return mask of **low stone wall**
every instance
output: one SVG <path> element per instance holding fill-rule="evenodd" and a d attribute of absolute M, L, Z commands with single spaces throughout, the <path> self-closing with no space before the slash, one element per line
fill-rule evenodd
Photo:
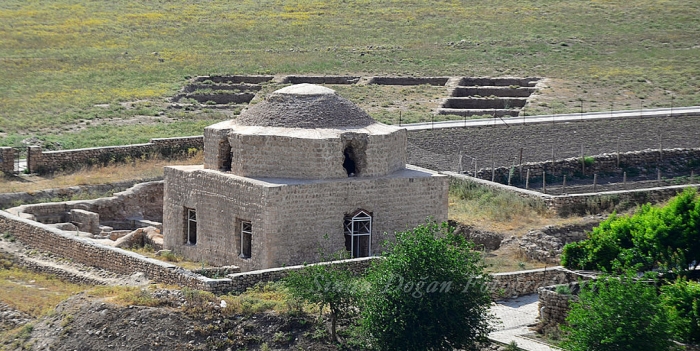
<path fill-rule="evenodd" d="M 691 170 L 700 172 L 700 148 L 677 148 L 675 149 L 661 149 L 614 153 L 608 153 L 592 156 L 587 156 L 588 165 L 579 157 L 567 158 L 554 161 L 524 163 L 513 167 L 514 172 L 511 178 L 511 184 L 524 184 L 526 175 L 529 170 L 531 184 L 537 182 L 541 183 L 543 174 L 552 175 L 559 177 L 566 175 L 568 180 L 593 177 L 594 174 L 621 175 L 625 172 L 630 176 L 637 174 L 647 174 L 651 171 L 655 175 L 657 168 L 664 174 L 676 174 L 681 173 L 689 175 Z M 476 174 L 476 178 L 495 181 L 507 185 L 511 167 L 498 167 L 494 169 L 486 168 L 478 170 Z"/>
<path fill-rule="evenodd" d="M 537 201 L 542 201 L 551 213 L 564 217 L 572 215 L 578 215 L 595 214 L 612 211 L 619 208 L 628 208 L 647 203 L 659 203 L 677 195 L 687 188 L 700 188 L 700 184 L 692 184 L 651 188 L 578 194 L 562 195 L 550 195 L 493 182 L 452 172 L 442 172 L 454 178 L 471 182 L 500 191 L 506 191 L 514 193 L 521 197 Z"/>
<path fill-rule="evenodd" d="M 537 290 L 539 301 L 538 308 L 540 321 L 544 324 L 560 324 L 564 323 L 569 310 L 569 305 L 571 301 L 577 298 L 576 295 L 579 289 L 578 283 L 571 283 L 567 285 L 571 294 L 561 294 L 556 292 L 557 286 L 552 286 L 542 287 Z"/>
<path fill-rule="evenodd" d="M 64 188 L 48 189 L 29 192 L 5 193 L 0 194 L 0 210 L 27 204 L 33 204 L 54 201 L 67 201 L 74 196 L 87 194 L 94 195 L 101 195 L 110 192 L 119 191 L 123 191 L 139 183 L 142 183 L 162 180 L 162 177 L 150 178 L 124 181 L 105 184 L 89 185 L 83 185 Z"/>
<path fill-rule="evenodd" d="M 56 151 L 43 151 L 38 147 L 30 147 L 29 153 L 28 166 L 30 173 L 48 173 L 61 170 L 74 169 L 86 166 L 99 164 L 104 165 L 114 162 L 123 162 L 131 159 L 135 159 L 154 154 L 158 154 L 167 158 L 185 156 L 192 150 L 203 150 L 203 136 L 187 137 L 151 139 L 149 143 L 128 145 L 91 148 Z"/>
<path fill-rule="evenodd" d="M 8 212 L 21 217 L 48 224 L 71 222 L 75 210 L 92 212 L 99 215 L 99 219 L 102 224 L 109 222 L 108 224 L 123 222 L 133 224 L 144 219 L 162 222 L 163 212 L 163 192 L 164 184 L 162 180 L 153 182 L 139 183 L 122 192 L 116 193 L 112 196 L 93 200 L 82 200 L 24 205 L 8 209 Z M 114 228 L 118 229 L 132 229 L 130 228 Z"/>
<path fill-rule="evenodd" d="M 91 285 L 106 285 L 106 282 L 100 280 L 91 278 L 84 275 L 75 274 L 67 270 L 47 264 L 42 264 L 38 262 L 17 256 L 12 256 L 12 260 L 14 264 L 20 267 L 36 272 L 53 275 L 61 280 L 76 284 Z"/>
<path fill-rule="evenodd" d="M 18 217 L 0 210 L 0 233 L 11 233 L 17 240 L 30 247 L 71 259 L 79 263 L 107 270 L 124 275 L 130 275 L 136 272 L 143 272 L 147 278 L 157 282 L 173 284 L 216 293 L 242 292 L 258 283 L 281 280 L 292 271 L 301 270 L 306 266 L 294 266 L 231 274 L 222 279 L 211 279 L 168 263 L 153 259 L 125 250 L 99 244 L 43 224 Z M 493 274 L 493 281 L 490 287 L 495 298 L 510 297 L 534 293 L 538 287 L 571 282 L 578 278 L 575 274 L 560 267 L 507 273 Z M 369 257 L 316 264 L 340 264 L 357 275 L 363 274 L 378 257 Z"/>
<path fill-rule="evenodd" d="M 581 276 L 560 266 L 546 268 L 504 273 L 496 273 L 492 274 L 493 278 L 490 288 L 494 299 L 508 298 L 537 293 L 539 288 L 559 284 L 566 284 L 577 281 Z"/>
<path fill-rule="evenodd" d="M 130 275 L 136 272 L 143 272 L 147 278 L 157 282 L 172 284 L 208 291 L 215 291 L 218 285 L 228 283 L 224 280 L 211 279 L 198 275 L 174 265 L 153 259 L 128 251 L 95 243 L 91 241 L 36 222 L 20 218 L 0 210 L 0 233 L 11 233 L 17 240 L 30 247 L 43 251 L 51 252 L 62 257 L 67 258 L 79 263 L 107 270 L 124 275 Z"/>
<path fill-rule="evenodd" d="M 230 291 L 243 292 L 247 289 L 261 282 L 271 282 L 280 280 L 287 276 L 291 271 L 298 271 L 305 268 L 305 265 L 289 266 L 290 267 L 275 268 L 241 273 L 231 274 L 226 277 L 231 279 Z M 327 265 L 331 264 L 338 265 L 342 265 L 344 269 L 351 271 L 353 274 L 358 275 L 364 274 L 371 265 L 379 257 L 367 257 L 361 258 L 342 260 L 331 262 L 324 262 L 307 265 L 309 266 L 318 265 Z"/>

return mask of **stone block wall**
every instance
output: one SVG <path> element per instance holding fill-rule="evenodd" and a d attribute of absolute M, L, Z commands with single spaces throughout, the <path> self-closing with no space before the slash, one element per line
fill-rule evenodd
<path fill-rule="evenodd" d="M 592 178 L 594 174 L 621 175 L 626 171 L 630 177 L 633 174 L 640 174 L 655 173 L 657 168 L 664 174 L 673 174 L 681 172 L 689 175 L 692 169 L 700 174 L 700 148 L 687 149 L 683 148 L 678 149 L 652 150 L 645 150 L 620 153 L 608 153 L 592 156 L 593 164 L 585 165 L 580 157 L 569 158 L 554 161 L 530 162 L 515 166 L 515 171 L 512 177 L 512 183 L 524 183 L 525 179 L 520 179 L 520 168 L 522 168 L 522 176 L 526 176 L 528 169 L 530 176 L 530 183 L 541 182 L 543 174 L 561 176 L 566 175 L 569 180 L 579 178 Z M 507 184 L 511 167 L 498 167 L 494 169 L 488 168 L 479 169 L 476 174 L 477 178 L 489 180 L 493 177 L 496 182 Z M 464 169 L 473 176 L 473 170 Z"/>
<path fill-rule="evenodd" d="M 149 279 L 168 284 L 176 284 L 192 288 L 211 291 L 216 284 L 215 280 L 196 275 L 177 266 L 153 259 L 148 258 L 129 251 L 97 244 L 89 240 L 72 235 L 46 225 L 14 216 L 4 211 L 0 211 L 0 232 L 12 234 L 17 240 L 30 247 L 44 251 L 51 252 L 79 263 L 104 269 L 124 275 L 130 275 L 136 272 L 143 272 Z"/>
<path fill-rule="evenodd" d="M 68 200 L 74 196 L 80 194 L 103 195 L 109 192 L 124 191 L 138 183 L 142 183 L 162 180 L 162 176 L 143 179 L 122 181 L 113 183 L 89 185 L 81 185 L 64 188 L 48 189 L 29 192 L 7 193 L 0 194 L 0 209 L 5 209 L 18 206 L 25 204 L 44 203 L 49 201 L 62 200 Z"/>
<path fill-rule="evenodd" d="M 546 268 L 504 273 L 496 273 L 492 274 L 493 278 L 490 288 L 493 298 L 498 299 L 507 298 L 536 293 L 539 288 L 557 284 L 567 284 L 576 281 L 581 277 L 574 272 L 567 270 L 559 266 Z"/>
<path fill-rule="evenodd" d="M 13 148 L 9 147 L 0 147 L 0 173 L 12 174 L 14 171 L 15 157 L 15 153 Z"/>
<path fill-rule="evenodd" d="M 12 214 L 47 224 L 70 222 L 74 220 L 81 223 L 94 223 L 94 216 L 99 216 L 100 222 L 114 222 L 135 221 L 146 219 L 161 222 L 163 217 L 163 181 L 158 181 L 137 184 L 122 192 L 116 193 L 112 196 L 93 200 L 82 200 L 24 205 L 8 209 Z M 94 234 L 100 233 L 98 229 L 93 228 L 91 224 L 85 224 L 85 228 L 80 225 L 81 230 L 85 230 Z"/>
<path fill-rule="evenodd" d="M 565 195 L 550 195 L 476 178 L 452 172 L 442 172 L 456 179 L 475 183 L 495 190 L 511 192 L 521 197 L 535 201 L 542 201 L 550 213 L 561 216 L 593 214 L 612 211 L 618 204 L 627 207 L 649 203 L 659 203 L 679 194 L 687 187 L 700 188 L 700 184 L 679 185 L 673 186 L 603 192 Z"/>
<path fill-rule="evenodd" d="M 568 284 L 571 294 L 561 294 L 556 292 L 556 286 L 540 287 L 537 291 L 539 299 L 538 309 L 541 323 L 548 324 L 552 323 L 559 324 L 564 323 L 569 310 L 569 305 L 572 300 L 576 299 L 576 293 L 578 289 L 578 283 L 572 283 Z"/>
<path fill-rule="evenodd" d="M 615 153 L 618 149 L 622 153 L 631 151 L 662 148 L 664 158 L 668 149 L 679 148 L 700 148 L 700 141 L 697 137 L 697 129 L 700 124 L 700 116 L 678 114 L 673 116 L 637 117 L 590 120 L 582 122 L 550 123 L 519 123 L 517 118 L 496 121 L 495 125 L 464 128 L 442 128 L 430 129 L 430 125 L 424 129 L 408 131 L 408 163 L 435 170 L 459 171 L 459 153 L 469 157 L 463 157 L 464 170 L 473 170 L 473 164 L 469 167 L 470 160 L 477 158 L 477 168 L 491 167 L 494 163 L 498 167 L 508 167 L 519 163 L 520 149 L 523 148 L 523 163 L 551 161 L 553 147 L 555 152 L 555 159 L 580 158 L 582 147 L 585 156 Z"/>
<path fill-rule="evenodd" d="M 151 139 L 149 143 L 129 145 L 55 151 L 41 151 L 41 147 L 29 147 L 28 169 L 32 173 L 48 173 L 61 170 L 72 169 L 98 164 L 104 165 L 113 162 L 122 162 L 130 158 L 134 159 L 149 155 L 156 154 L 166 157 L 174 157 L 187 155 L 188 150 L 193 149 L 199 150 L 203 149 L 203 136 Z"/>

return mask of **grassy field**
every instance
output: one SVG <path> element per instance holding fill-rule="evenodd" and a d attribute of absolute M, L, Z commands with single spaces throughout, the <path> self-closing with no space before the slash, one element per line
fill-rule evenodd
<path fill-rule="evenodd" d="M 33 1 L 3 0 L 0 9 L 0 145 L 17 145 L 22 138 L 36 136 L 64 144 L 65 148 L 144 141 L 151 137 L 193 134 L 212 121 L 229 118 L 219 113 L 190 113 L 168 110 L 163 105 L 191 76 L 211 74 L 366 74 L 502 76 L 534 76 L 551 78 L 551 82 L 527 113 L 536 114 L 578 111 L 581 103 L 585 110 L 629 109 L 676 105 L 700 105 L 700 3 L 692 0 L 669 1 L 653 0 L 621 1 L 540 0 L 450 1 L 405 0 L 297 1 L 261 0 L 168 2 L 43 0 Z M 107 119 L 126 119 L 141 116 L 163 116 L 165 120 L 131 124 L 97 123 Z M 391 101 L 379 98 L 374 116 L 391 123 Z M 424 120 L 429 108 L 411 110 L 409 119 Z M 134 101 L 152 106 L 124 107 L 124 103 Z M 361 101 L 365 93 L 360 92 L 354 101 Z"/>

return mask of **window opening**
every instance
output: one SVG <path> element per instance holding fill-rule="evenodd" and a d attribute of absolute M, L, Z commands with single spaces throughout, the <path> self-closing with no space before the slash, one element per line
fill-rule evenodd
<path fill-rule="evenodd" d="M 343 166 L 345 169 L 347 173 L 348 177 L 352 177 L 356 175 L 356 164 L 354 158 L 354 153 L 352 148 L 353 147 L 347 146 L 343 152 L 344 154 L 344 159 Z"/>
<path fill-rule="evenodd" d="M 371 246 L 372 216 L 364 211 L 361 210 L 354 215 L 346 217 L 344 222 L 345 242 L 346 249 L 350 252 L 352 258 L 365 257 L 370 256 L 371 250 Z"/>
<path fill-rule="evenodd" d="M 245 258 L 251 258 L 252 238 L 252 223 L 249 221 L 241 221 L 241 228 L 240 232 L 241 238 L 241 247 L 240 251 L 241 251 L 240 257 Z"/>
<path fill-rule="evenodd" d="M 187 244 L 191 245 L 195 245 L 197 242 L 197 226 L 196 209 L 187 209 Z"/>

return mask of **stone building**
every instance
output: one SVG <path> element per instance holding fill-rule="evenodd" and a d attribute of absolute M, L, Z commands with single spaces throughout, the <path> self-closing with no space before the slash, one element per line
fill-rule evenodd
<path fill-rule="evenodd" d="M 236 265 L 246 271 L 320 261 L 319 248 L 328 253 L 346 250 L 354 257 L 370 256 L 380 252 L 384 234 L 409 229 L 425 222 L 429 216 L 441 222 L 447 219 L 448 181 L 447 176 L 406 164 L 406 130 L 374 121 L 368 114 L 329 88 L 301 83 L 275 91 L 263 101 L 248 108 L 236 119 L 215 124 L 204 129 L 204 165 L 166 167 L 163 223 L 165 246 L 188 259 L 218 265 Z"/>

